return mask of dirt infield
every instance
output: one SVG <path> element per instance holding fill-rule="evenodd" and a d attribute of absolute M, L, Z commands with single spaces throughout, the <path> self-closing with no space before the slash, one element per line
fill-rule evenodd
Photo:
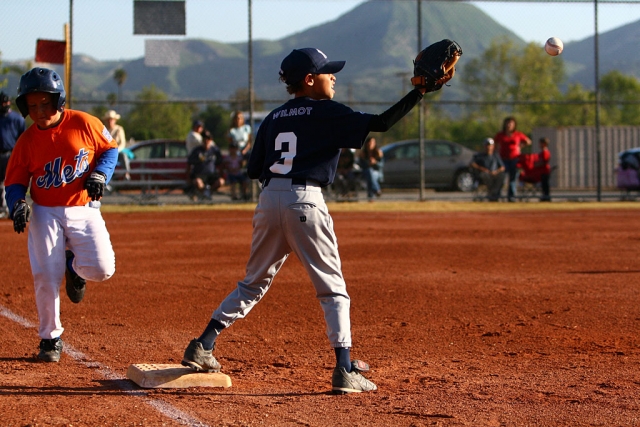
<path fill-rule="evenodd" d="M 638 209 L 563 209 L 492 212 L 334 212 L 334 221 L 352 304 L 353 356 L 371 363 L 378 392 L 334 397 L 329 393 L 334 357 L 324 333 L 322 314 L 310 281 L 295 256 L 290 257 L 261 304 L 219 337 L 216 355 L 233 382 L 231 389 L 141 390 L 123 377 L 131 363 L 178 363 L 189 340 L 200 333 L 216 305 L 242 277 L 249 251 L 252 212 L 219 210 L 104 213 L 117 256 L 117 275 L 103 284 L 90 283 L 84 302 L 74 306 L 64 295 L 61 301 L 65 343 L 70 350 L 58 364 L 38 363 L 35 358 L 39 337 L 25 235 L 14 234 L 10 220 L 0 222 L 3 271 L 0 298 L 0 424 L 4 426 L 184 425 L 227 426 L 271 425 L 294 426 L 405 426 L 640 425 L 640 217 Z"/>

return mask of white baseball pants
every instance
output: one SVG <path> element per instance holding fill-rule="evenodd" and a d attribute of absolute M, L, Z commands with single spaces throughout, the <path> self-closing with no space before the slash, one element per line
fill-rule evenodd
<path fill-rule="evenodd" d="M 115 256 L 107 229 L 99 208 L 87 206 L 61 207 L 46 207 L 33 203 L 28 235 L 28 248 L 31 267 L 34 280 L 35 295 L 39 319 L 39 336 L 43 339 L 52 339 L 60 336 L 64 330 L 60 320 L 60 287 L 64 280 L 66 268 L 65 249 L 70 249 L 75 255 L 73 267 L 77 274 L 88 281 L 99 282 L 109 279 L 115 272 Z"/>

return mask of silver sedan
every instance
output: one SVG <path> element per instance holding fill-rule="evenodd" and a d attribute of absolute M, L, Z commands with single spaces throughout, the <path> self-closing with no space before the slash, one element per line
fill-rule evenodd
<path fill-rule="evenodd" d="M 460 191 L 472 191 L 474 182 L 473 176 L 469 168 L 472 157 L 476 152 L 461 145 L 450 141 L 442 140 L 425 140 L 424 160 L 425 180 L 425 188 L 452 189 Z M 419 139 L 395 142 L 381 148 L 384 154 L 383 173 L 383 187 L 396 187 L 415 188 L 419 187 L 420 178 L 419 165 Z"/>

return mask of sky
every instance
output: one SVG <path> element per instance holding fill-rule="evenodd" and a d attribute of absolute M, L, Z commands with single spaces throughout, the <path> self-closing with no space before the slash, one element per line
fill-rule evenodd
<path fill-rule="evenodd" d="M 0 59 L 8 61 L 34 59 L 36 39 L 63 40 L 63 25 L 69 21 L 69 4 L 73 1 L 73 50 L 75 54 L 85 54 L 100 60 L 117 60 L 144 57 L 144 42 L 145 38 L 180 39 L 184 37 L 150 36 L 133 35 L 133 0 L 3 0 L 0 18 Z M 495 2 L 471 2 L 495 20 L 528 42 L 538 42 L 542 45 L 547 38 L 554 36 L 566 42 L 579 40 L 594 35 L 594 3 L 522 2 Z M 366 0 L 252 0 L 252 39 L 278 39 L 333 20 L 354 8 Z M 187 38 L 202 38 L 224 42 L 246 41 L 248 37 L 248 0 L 186 0 Z M 601 33 L 640 20 L 640 3 L 606 4 L 599 2 L 598 13 L 598 28 Z"/>

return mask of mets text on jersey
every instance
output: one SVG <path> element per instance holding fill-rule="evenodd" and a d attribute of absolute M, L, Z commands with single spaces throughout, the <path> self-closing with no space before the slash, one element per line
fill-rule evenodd
<path fill-rule="evenodd" d="M 36 178 L 35 182 L 38 187 L 48 189 L 53 185 L 55 187 L 60 187 L 63 183 L 67 184 L 84 175 L 89 169 L 89 162 L 88 160 L 89 152 L 82 147 L 74 158 L 76 162 L 75 167 L 72 165 L 67 165 L 62 168 L 62 158 L 60 157 L 56 158 L 53 162 L 49 162 L 44 166 L 45 174 Z"/>

